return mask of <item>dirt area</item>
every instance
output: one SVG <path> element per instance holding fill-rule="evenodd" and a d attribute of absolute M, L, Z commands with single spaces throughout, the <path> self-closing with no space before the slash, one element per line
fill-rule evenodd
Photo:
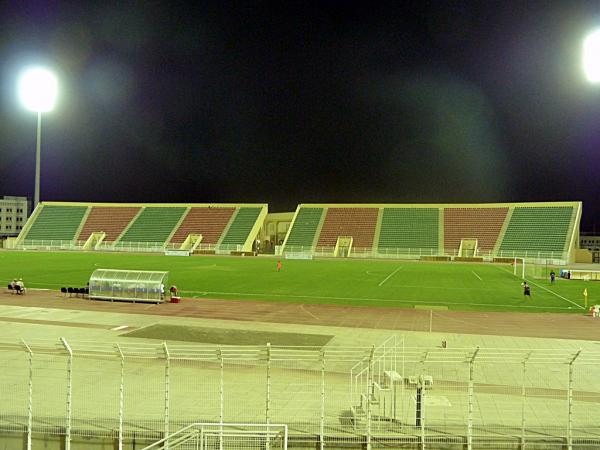
<path fill-rule="evenodd" d="M 487 312 L 433 311 L 402 308 L 362 307 L 269 302 L 265 301 L 202 299 L 185 298 L 179 303 L 157 304 L 98 301 L 75 297 L 67 297 L 55 291 L 31 290 L 25 295 L 16 295 L 5 291 L 0 294 L 0 304 L 33 307 L 170 316 L 192 317 L 212 319 L 334 326 L 353 328 L 364 328 L 418 331 L 429 331 L 432 323 L 432 331 L 456 333 L 591 340 L 600 341 L 600 320 L 584 314 Z"/>

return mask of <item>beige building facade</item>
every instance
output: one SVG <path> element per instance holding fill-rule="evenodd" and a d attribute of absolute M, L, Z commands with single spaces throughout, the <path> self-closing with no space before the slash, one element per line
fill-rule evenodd
<path fill-rule="evenodd" d="M 12 237 L 16 237 L 24 226 L 27 220 L 30 202 L 27 197 L 9 196 L 0 197 L 0 238 Z"/>

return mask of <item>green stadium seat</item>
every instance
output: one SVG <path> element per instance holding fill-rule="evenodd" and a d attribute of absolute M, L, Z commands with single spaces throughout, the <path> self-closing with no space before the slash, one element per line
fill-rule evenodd
<path fill-rule="evenodd" d="M 438 208 L 384 208 L 378 245 L 378 250 L 387 249 L 424 249 L 437 250 L 439 238 L 439 212 Z"/>
<path fill-rule="evenodd" d="M 168 238 L 186 210 L 186 207 L 146 207 L 120 239 L 119 244 L 128 242 L 137 243 L 143 242 L 146 243 L 164 243 Z"/>
<path fill-rule="evenodd" d="M 239 210 L 227 232 L 220 244 L 225 246 L 236 245 L 243 245 L 246 241 L 260 214 L 262 208 L 258 207 L 241 207 Z"/>
<path fill-rule="evenodd" d="M 298 212 L 295 220 L 287 238 L 286 247 L 312 247 L 317 229 L 323 213 L 323 208 L 309 208 L 301 207 Z"/>
<path fill-rule="evenodd" d="M 25 241 L 40 240 L 47 241 L 52 240 L 73 241 L 76 237 L 77 231 L 88 208 L 87 206 L 73 206 L 43 205 L 39 214 L 35 219 L 25 237 Z"/>
<path fill-rule="evenodd" d="M 525 207 L 515 207 L 500 247 L 500 252 L 517 252 L 521 253 L 525 251 L 532 253 L 538 252 L 541 256 L 557 256 L 563 252 L 567 243 L 569 229 L 573 213 L 573 206 L 548 206 L 544 207 L 532 206 Z"/>

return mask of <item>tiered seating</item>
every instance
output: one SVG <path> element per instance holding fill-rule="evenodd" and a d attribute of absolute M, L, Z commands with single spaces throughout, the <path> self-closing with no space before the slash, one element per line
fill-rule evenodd
<path fill-rule="evenodd" d="M 296 246 L 311 247 L 313 243 L 316 231 L 321 219 L 323 208 L 307 208 L 301 207 L 298 212 L 295 220 L 287 238 L 286 246 Z"/>
<path fill-rule="evenodd" d="M 353 236 L 353 248 L 371 248 L 373 244 L 374 236 L 378 215 L 378 208 L 329 208 L 318 240 L 317 246 L 323 246 L 330 247 L 336 245 L 338 237 L 343 236 Z"/>
<path fill-rule="evenodd" d="M 255 224 L 258 217 L 262 209 L 259 207 L 241 207 L 233 222 L 229 228 L 220 245 L 243 245 L 246 241 L 250 232 Z"/>
<path fill-rule="evenodd" d="M 84 241 L 88 239 L 93 232 L 102 232 L 106 233 L 104 240 L 106 242 L 111 242 L 115 241 L 140 210 L 140 207 L 116 207 L 94 206 L 87 218 L 78 239 Z"/>
<path fill-rule="evenodd" d="M 393 248 L 398 248 L 407 249 L 411 248 L 430 249 L 438 249 L 438 240 L 439 210 L 436 208 L 407 208 L 385 208 L 383 214 L 380 235 L 378 245 L 378 249 Z"/>
<path fill-rule="evenodd" d="M 171 242 L 179 244 L 184 242 L 188 235 L 193 234 L 199 234 L 203 235 L 202 244 L 214 244 L 218 242 L 235 209 L 236 208 L 208 207 L 192 207 L 178 229 L 172 237 Z"/>
<path fill-rule="evenodd" d="M 69 241 L 74 239 L 76 233 L 87 210 L 87 206 L 71 206 L 43 205 L 42 209 L 26 235 L 25 240 L 58 240 Z"/>
<path fill-rule="evenodd" d="M 478 239 L 478 247 L 482 250 L 493 250 L 496 244 L 508 211 L 507 207 L 502 208 L 444 208 L 444 246 L 446 250 L 455 250 L 460 249 L 461 239 L 474 238 Z"/>
<path fill-rule="evenodd" d="M 500 251 L 563 252 L 566 242 L 574 207 L 568 206 L 557 206 L 549 207 L 529 206 L 527 207 L 515 207 L 500 247 Z"/>
<path fill-rule="evenodd" d="M 183 207 L 146 207 L 118 242 L 146 242 L 163 243 L 166 241 L 183 214 L 187 209 Z"/>

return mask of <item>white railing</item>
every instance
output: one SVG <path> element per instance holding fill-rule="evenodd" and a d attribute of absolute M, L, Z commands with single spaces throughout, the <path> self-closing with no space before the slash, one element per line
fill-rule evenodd
<path fill-rule="evenodd" d="M 235 244 L 223 244 L 215 246 L 215 253 L 221 255 L 228 255 L 232 253 L 233 252 L 238 252 L 242 251 L 243 247 L 243 245 Z"/>
<path fill-rule="evenodd" d="M 73 250 L 77 251 L 82 249 L 85 242 L 69 240 L 39 240 L 34 239 L 30 240 L 26 240 L 22 241 L 20 245 L 14 247 L 18 249 L 29 250 Z"/>
<path fill-rule="evenodd" d="M 425 248 L 381 248 L 377 249 L 353 247 L 350 252 L 349 257 L 356 258 L 391 259 L 418 260 L 424 257 L 448 257 L 453 258 L 458 257 L 458 249 L 451 249 L 441 252 L 437 249 Z M 549 263 L 557 265 L 566 264 L 566 257 L 564 252 L 520 251 L 500 251 L 495 253 L 490 250 L 485 251 L 478 251 L 475 257 L 483 258 L 484 261 L 491 261 L 495 258 L 524 258 L 528 263 L 542 264 Z M 307 246 L 285 246 L 279 253 L 283 255 L 290 254 L 295 255 L 306 254 L 310 254 L 316 257 L 334 257 L 335 247 L 327 247 L 319 246 L 315 247 Z"/>
<path fill-rule="evenodd" d="M 254 449 L 287 450 L 288 430 L 287 425 L 279 424 L 235 423 L 193 423 L 166 437 L 142 449 L 143 450 L 172 450 L 183 447 L 187 449 L 208 450 L 216 448 L 221 449 L 229 449 L 229 448 L 250 450 Z"/>
<path fill-rule="evenodd" d="M 179 248 L 181 244 L 176 244 L 170 243 L 166 244 L 162 242 L 119 242 L 115 243 L 111 242 L 101 242 L 94 247 L 96 251 L 111 252 L 120 252 L 143 253 L 162 253 L 167 250 L 175 250 Z"/>
<path fill-rule="evenodd" d="M 424 248 L 381 248 L 377 249 L 352 247 L 349 258 L 360 258 L 418 260 L 424 257 L 434 257 L 438 256 L 454 258 L 458 256 L 458 249 L 453 249 L 440 252 L 436 249 Z M 561 265 L 568 263 L 564 252 L 522 251 L 499 251 L 495 253 L 489 250 L 487 251 L 478 251 L 475 256 L 482 258 L 486 261 L 491 261 L 495 258 L 523 258 L 527 263 Z M 96 251 L 112 252 L 162 253 L 167 250 L 178 250 L 181 244 L 157 242 L 101 242 L 94 247 Z M 25 250 L 68 250 L 81 251 L 86 241 L 54 240 L 26 240 L 14 248 Z M 335 247 L 327 246 L 287 246 L 275 253 L 284 256 L 288 254 L 292 257 L 299 255 L 311 255 L 311 257 L 334 257 Z M 199 243 L 195 251 L 213 251 L 217 254 L 226 255 L 243 250 L 243 246 L 236 244 L 220 245 Z"/>

